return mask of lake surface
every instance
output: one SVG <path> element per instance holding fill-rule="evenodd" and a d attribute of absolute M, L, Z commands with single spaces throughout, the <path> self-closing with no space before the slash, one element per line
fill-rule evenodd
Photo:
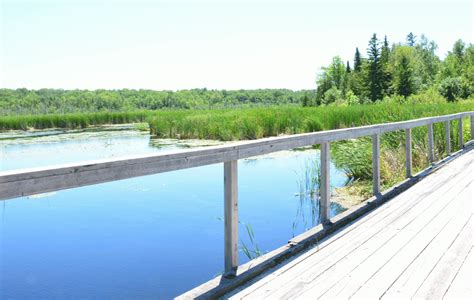
<path fill-rule="evenodd" d="M 8 200 L 0 202 L 0 298 L 29 299 L 99 298 L 116 299 L 165 299 L 174 297 L 214 277 L 223 271 L 223 164 L 212 165 L 50 193 Z M 283 245 L 291 238 L 318 223 L 318 208 L 308 190 L 311 166 L 319 160 L 319 151 L 310 149 L 305 151 L 286 151 L 239 161 L 239 241 L 250 249 L 256 248 L 264 253 Z M 211 141 L 182 141 L 153 139 L 149 134 L 132 130 L 121 130 L 32 136 L 13 139 L 7 139 L 11 134 L 0 134 L 0 167 L 2 171 L 134 154 L 142 154 L 215 144 Z M 345 185 L 347 177 L 332 166 L 331 173 L 331 184 L 336 187 Z M 344 209 L 333 202 L 331 208 L 332 216 Z M 250 260 L 243 251 L 239 251 L 239 264 Z M 250 242 L 247 228 L 253 229 L 256 246 Z"/>

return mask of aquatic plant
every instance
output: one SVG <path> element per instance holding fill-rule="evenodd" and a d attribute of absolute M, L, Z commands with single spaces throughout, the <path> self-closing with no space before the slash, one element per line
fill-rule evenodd
<path fill-rule="evenodd" d="M 255 236 L 252 225 L 248 223 L 238 222 L 243 225 L 244 225 L 249 239 L 250 244 L 248 247 L 247 245 L 241 238 L 240 243 L 240 249 L 247 257 L 250 260 L 254 259 L 262 255 L 262 253 L 255 239 Z"/>
<path fill-rule="evenodd" d="M 295 195 L 298 197 L 298 205 L 295 218 L 292 224 L 292 235 L 294 237 L 300 221 L 303 226 L 303 230 L 307 230 L 312 227 L 316 226 L 320 220 L 320 197 L 319 193 L 320 179 L 320 162 L 317 160 L 307 160 L 305 163 L 302 174 L 297 178 L 297 184 L 299 192 Z M 309 209 L 309 217 L 307 212 Z"/>

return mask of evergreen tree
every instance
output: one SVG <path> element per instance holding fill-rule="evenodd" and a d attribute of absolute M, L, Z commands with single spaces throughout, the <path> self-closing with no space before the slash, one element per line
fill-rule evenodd
<path fill-rule="evenodd" d="M 414 80 L 413 70 L 410 65 L 410 62 L 408 57 L 404 55 L 401 59 L 399 67 L 399 77 L 398 94 L 403 96 L 406 97 L 412 94 L 414 90 Z"/>
<path fill-rule="evenodd" d="M 390 93 L 390 88 L 392 77 L 390 69 L 390 52 L 389 44 L 387 38 L 387 36 L 385 36 L 383 44 L 381 51 L 380 63 L 381 65 L 381 82 L 382 92 L 383 96 L 391 94 Z"/>
<path fill-rule="evenodd" d="M 412 47 L 415 46 L 416 42 L 416 36 L 411 32 L 407 35 L 406 39 L 407 41 L 407 45 Z"/>
<path fill-rule="evenodd" d="M 374 33 L 372 37 L 369 42 L 369 46 L 367 50 L 368 51 L 369 73 L 369 80 L 370 100 L 375 101 L 382 98 L 382 77 L 380 57 L 380 52 L 379 43 L 375 33 Z"/>
<path fill-rule="evenodd" d="M 395 92 L 399 95 L 406 97 L 416 92 L 420 84 L 416 84 L 417 80 L 415 67 L 417 63 L 416 49 L 412 47 L 408 46 L 398 46 L 394 49 L 392 62 L 393 64 L 393 87 Z"/>
<path fill-rule="evenodd" d="M 346 71 L 347 73 L 351 73 L 351 69 L 349 63 L 349 61 L 347 61 L 346 64 Z"/>
<path fill-rule="evenodd" d="M 354 71 L 358 72 L 359 71 L 360 71 L 362 63 L 362 59 L 358 48 L 356 48 L 356 50 L 354 58 Z"/>

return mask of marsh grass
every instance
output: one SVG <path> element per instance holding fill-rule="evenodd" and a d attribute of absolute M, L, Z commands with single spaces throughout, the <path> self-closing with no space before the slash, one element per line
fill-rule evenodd
<path fill-rule="evenodd" d="M 303 230 L 305 231 L 317 225 L 320 220 L 320 200 L 319 189 L 321 181 L 320 174 L 320 161 L 316 159 L 317 160 L 307 160 L 301 174 L 297 174 L 297 179 L 298 193 L 294 196 L 298 196 L 298 204 L 295 218 L 292 224 L 292 236 L 295 236 L 298 226 L 303 226 Z"/>
<path fill-rule="evenodd" d="M 28 115 L 6 116 L 0 117 L 0 130 L 18 130 L 41 129 L 58 128 L 71 129 L 86 128 L 93 125 L 116 124 L 120 124 L 144 122 L 152 113 L 148 111 L 137 111 L 133 112 L 108 112 L 86 113 L 57 114 L 39 115 Z"/>
<path fill-rule="evenodd" d="M 248 223 L 245 223 L 239 222 L 241 225 L 245 226 L 246 232 L 249 240 L 249 244 L 247 245 L 241 238 L 240 245 L 240 249 L 246 256 L 249 260 L 255 259 L 256 258 L 262 255 L 262 253 L 255 238 L 255 234 L 252 225 Z"/>
<path fill-rule="evenodd" d="M 438 115 L 444 115 L 464 111 L 474 110 L 474 101 L 466 101 L 461 103 L 427 104 L 407 104 L 403 105 L 388 103 L 348 106 L 344 107 L 336 106 L 312 107 L 307 108 L 297 107 L 270 107 L 249 109 L 205 110 L 194 111 L 184 110 L 176 111 L 172 110 L 155 112 L 147 120 L 150 125 L 151 133 L 163 138 L 183 138 L 212 139 L 226 141 L 256 139 L 266 137 L 301 133 L 359 126 L 407 120 Z"/>

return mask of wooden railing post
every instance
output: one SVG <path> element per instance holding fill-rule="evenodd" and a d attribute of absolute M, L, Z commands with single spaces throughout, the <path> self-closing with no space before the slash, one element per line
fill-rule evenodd
<path fill-rule="evenodd" d="M 429 124 L 428 125 L 428 154 L 430 163 L 433 163 L 435 159 L 434 150 L 434 141 L 433 124 L 431 123 Z"/>
<path fill-rule="evenodd" d="M 373 184 L 373 192 L 375 196 L 379 196 L 380 194 L 380 134 L 376 134 L 372 136 L 372 162 Z"/>
<path fill-rule="evenodd" d="M 330 223 L 330 193 L 331 195 L 330 186 L 330 146 L 329 142 L 325 142 L 321 144 L 321 183 L 320 190 L 321 194 L 320 203 L 320 209 L 321 223 L 326 224 Z"/>
<path fill-rule="evenodd" d="M 470 125 L 471 136 L 471 140 L 474 140 L 474 114 L 471 114 L 470 119 L 470 124 L 471 126 Z"/>
<path fill-rule="evenodd" d="M 459 125 L 458 129 L 459 131 L 459 135 L 460 149 L 464 148 L 463 130 L 463 122 L 462 118 L 463 117 L 459 118 Z"/>
<path fill-rule="evenodd" d="M 451 153 L 451 149 L 450 134 L 450 121 L 446 121 L 445 123 L 445 127 L 446 145 L 446 150 L 448 157 Z"/>
<path fill-rule="evenodd" d="M 231 160 L 233 161 L 224 162 L 224 218 L 225 228 L 224 232 L 225 246 L 225 274 L 231 276 L 233 275 L 238 265 L 238 165 L 236 160 Z"/>
<path fill-rule="evenodd" d="M 412 143 L 411 132 L 411 128 L 409 128 L 405 130 L 406 138 L 405 147 L 406 145 L 406 177 L 408 178 L 412 177 Z"/>

